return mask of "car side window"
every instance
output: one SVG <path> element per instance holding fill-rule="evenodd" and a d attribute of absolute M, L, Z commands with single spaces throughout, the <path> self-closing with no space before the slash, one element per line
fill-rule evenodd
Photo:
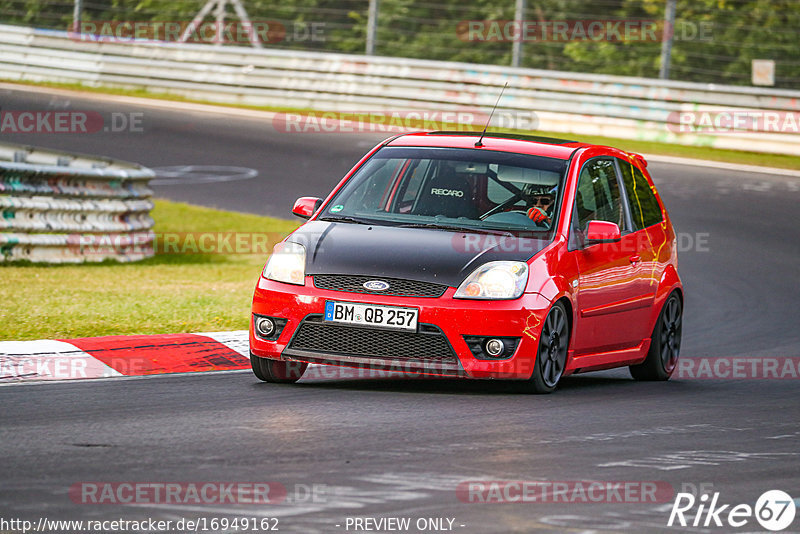
<path fill-rule="evenodd" d="M 619 164 L 625 189 L 630 207 L 631 218 L 635 230 L 640 230 L 659 223 L 664 219 L 660 206 L 648 181 L 641 171 L 633 164 L 620 159 Z"/>
<path fill-rule="evenodd" d="M 400 160 L 391 160 L 390 159 L 367 163 L 376 167 L 374 171 L 375 179 L 358 185 L 351 196 L 346 202 L 347 208 L 356 211 L 361 211 L 365 210 L 376 211 L 373 206 L 377 205 L 389 184 L 394 172 Z"/>
<path fill-rule="evenodd" d="M 431 171 L 431 160 L 423 160 L 412 164 L 405 170 L 405 174 L 398 177 L 400 193 L 392 211 L 400 213 L 409 213 L 420 193 L 420 189 L 425 180 L 425 178 Z"/>
<path fill-rule="evenodd" d="M 624 222 L 620 191 L 614 162 L 612 158 L 600 158 L 591 160 L 585 164 L 580 174 L 575 203 L 575 213 L 573 219 L 578 230 L 584 232 L 589 221 L 596 220 L 614 222 L 623 230 Z"/>

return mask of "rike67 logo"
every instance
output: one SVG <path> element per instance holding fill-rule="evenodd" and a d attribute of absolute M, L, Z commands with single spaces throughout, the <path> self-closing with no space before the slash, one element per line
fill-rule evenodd
<path fill-rule="evenodd" d="M 780 490 L 771 490 L 762 494 L 758 499 L 754 507 L 747 504 L 732 505 L 719 503 L 720 492 L 715 492 L 710 498 L 708 494 L 703 494 L 698 498 L 690 493 L 678 493 L 673 504 L 667 526 L 720 527 L 740 528 L 746 526 L 754 517 L 762 528 L 771 531 L 781 531 L 790 526 L 795 518 L 796 504 L 790 495 Z"/>

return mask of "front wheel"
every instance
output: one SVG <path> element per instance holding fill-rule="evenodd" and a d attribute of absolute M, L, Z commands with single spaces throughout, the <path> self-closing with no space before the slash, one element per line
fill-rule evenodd
<path fill-rule="evenodd" d="M 532 375 L 528 382 L 529 389 L 533 392 L 540 394 L 552 392 L 556 387 L 563 374 L 567 358 L 570 332 L 566 309 L 562 303 L 557 302 L 550 310 L 544 322 L 540 336 L 537 355 Z"/>
<path fill-rule="evenodd" d="M 308 364 L 302 362 L 275 360 L 259 357 L 251 353 L 250 355 L 251 367 L 256 377 L 263 381 L 273 383 L 293 383 L 300 379 L 307 368 Z"/>
<path fill-rule="evenodd" d="M 680 350 L 682 327 L 682 304 L 677 293 L 673 292 L 668 298 L 662 309 L 651 337 L 651 342 L 647 357 L 643 363 L 628 367 L 632 376 L 635 380 L 651 381 L 663 381 L 668 380 L 676 368 Z"/>

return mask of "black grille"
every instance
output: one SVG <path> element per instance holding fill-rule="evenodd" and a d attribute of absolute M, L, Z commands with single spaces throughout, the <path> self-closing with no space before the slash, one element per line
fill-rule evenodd
<path fill-rule="evenodd" d="M 287 349 L 333 355 L 357 356 L 399 361 L 457 363 L 457 359 L 444 334 L 436 326 L 420 324 L 418 333 L 374 329 L 325 323 L 319 316 L 305 319 L 299 328 Z"/>
<path fill-rule="evenodd" d="M 357 275 L 314 275 L 314 284 L 317 288 L 335 291 L 343 291 L 356 293 L 377 294 L 395 296 L 408 296 L 437 298 L 442 296 L 447 289 L 447 285 L 409 280 Z M 363 287 L 364 283 L 372 280 L 381 280 L 389 283 L 390 287 L 384 291 L 371 291 Z"/>

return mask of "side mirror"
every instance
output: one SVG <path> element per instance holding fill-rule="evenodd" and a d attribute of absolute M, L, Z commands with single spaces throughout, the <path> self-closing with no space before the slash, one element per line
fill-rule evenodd
<path fill-rule="evenodd" d="M 321 205 L 323 201 L 317 197 L 299 197 L 296 201 L 292 209 L 292 213 L 297 216 L 308 220 L 318 209 Z"/>
<path fill-rule="evenodd" d="M 599 243 L 611 243 L 621 241 L 621 233 L 618 225 L 611 222 L 596 220 L 590 220 L 585 233 L 585 244 L 588 245 Z"/>

